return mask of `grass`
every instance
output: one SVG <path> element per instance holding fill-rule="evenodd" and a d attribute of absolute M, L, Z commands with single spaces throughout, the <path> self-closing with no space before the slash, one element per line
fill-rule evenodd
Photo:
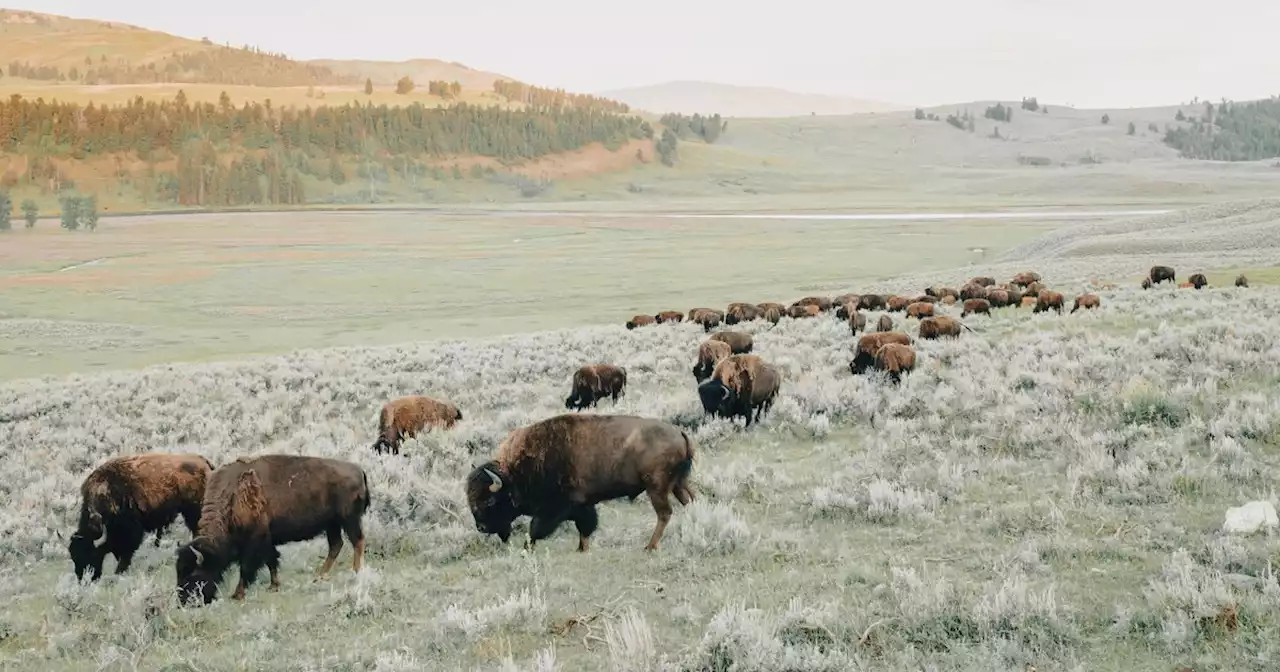
<path fill-rule="evenodd" d="M 796 669 L 1072 670 L 1262 669 L 1275 657 L 1280 588 L 1268 567 L 1280 549 L 1272 536 L 1234 537 L 1218 532 L 1225 508 L 1272 495 L 1277 448 L 1280 289 L 1141 290 L 1130 286 L 1100 291 L 1102 309 L 1060 317 L 1007 308 L 955 341 L 916 342 L 921 363 L 896 387 L 875 376 L 851 377 L 845 367 L 853 341 L 844 325 L 828 318 L 743 326 L 785 377 L 782 397 L 752 432 L 702 417 L 688 368 L 704 333 L 689 324 L 628 331 L 617 325 L 528 334 L 500 339 L 309 351 L 266 359 L 10 383 L 0 388 L 0 496 L 12 504 L 0 513 L 0 594 L 11 607 L 0 620 L 0 661 L 23 669 L 448 669 L 661 670 Z M 284 451 L 355 459 L 369 471 L 374 493 L 366 568 L 358 577 L 338 570 L 328 584 L 309 582 L 323 552 L 320 540 L 283 547 L 282 592 L 251 588 L 246 602 L 180 610 L 172 600 L 172 547 L 187 537 L 177 530 L 156 549 L 145 544 L 129 574 L 77 586 L 63 548 L 73 520 L 78 480 L 106 456 L 141 449 L 198 451 L 220 465 L 240 455 Z M 601 527 L 589 553 L 579 555 L 567 527 L 530 555 L 508 546 L 474 532 L 459 479 L 512 428 L 558 412 L 573 367 L 597 359 L 628 366 L 632 388 L 617 406 L 599 409 L 662 418 L 689 428 L 698 444 L 694 506 L 678 509 L 658 554 L 641 551 L 654 518 L 645 498 L 601 506 Z M 456 401 L 468 418 L 454 430 L 409 441 L 404 457 L 376 456 L 369 449 L 382 400 L 419 391 Z M 1085 276 L 1045 273 L 1052 286 L 1068 288 Z M 1150 326 L 1136 332 L 1107 328 L 1136 316 Z"/>

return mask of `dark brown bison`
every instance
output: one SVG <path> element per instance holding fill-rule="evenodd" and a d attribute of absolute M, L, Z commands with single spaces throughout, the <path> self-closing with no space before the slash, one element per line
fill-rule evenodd
<path fill-rule="evenodd" d="M 415 436 L 426 428 L 448 429 L 463 418 L 461 411 L 453 404 L 421 395 L 411 395 L 389 401 L 383 406 L 379 415 L 378 430 L 378 437 L 372 447 L 376 453 L 390 452 L 398 455 L 403 439 Z"/>
<path fill-rule="evenodd" d="M 1188 279 L 1188 282 L 1196 289 L 1198 290 L 1209 284 L 1206 275 L 1199 273 L 1191 275 Z"/>
<path fill-rule="evenodd" d="M 611 397 L 615 404 L 624 393 L 627 381 L 626 370 L 622 367 L 604 363 L 583 365 L 573 374 L 571 394 L 565 401 L 565 408 L 579 410 L 596 406 L 599 400 L 605 397 Z"/>
<path fill-rule="evenodd" d="M 1142 289 L 1147 290 L 1152 288 L 1153 284 L 1149 276 L 1142 279 L 1141 285 Z"/>
<path fill-rule="evenodd" d="M 1010 295 L 1008 291 L 1003 289 L 993 289 L 988 290 L 986 299 L 990 304 L 992 308 L 999 308 L 1008 306 L 1010 303 Z"/>
<path fill-rule="evenodd" d="M 733 355 L 717 364 L 711 378 L 698 386 L 698 393 L 705 412 L 729 418 L 745 417 L 744 429 L 752 424 L 752 413 L 756 422 L 771 408 L 780 387 L 781 377 L 778 371 L 756 355 Z"/>
<path fill-rule="evenodd" d="M 1037 301 L 1033 312 L 1038 313 L 1045 312 L 1052 309 L 1062 314 L 1064 307 L 1064 296 L 1059 292 L 1048 290 L 1042 290 L 1037 296 Z"/>
<path fill-rule="evenodd" d="M 1037 273 L 1033 272 L 1023 272 L 1014 276 L 1011 282 L 1014 285 L 1025 288 L 1034 282 L 1038 282 L 1041 280 L 1041 276 Z"/>
<path fill-rule="evenodd" d="M 843 320 L 847 321 L 852 314 L 858 310 L 858 305 L 856 301 L 850 301 L 839 305 L 835 314 L 837 319 Z"/>
<path fill-rule="evenodd" d="M 728 325 L 732 325 L 753 320 L 761 316 L 762 312 L 757 305 L 746 303 L 730 303 L 725 312 L 724 322 Z"/>
<path fill-rule="evenodd" d="M 1024 295 L 1022 290 L 1015 288 L 1007 288 L 1005 291 L 1007 295 L 1007 301 L 1006 305 L 1016 308 L 1020 306 Z"/>
<path fill-rule="evenodd" d="M 1247 277 L 1243 274 L 1237 276 L 1235 280 L 1235 287 L 1248 288 L 1249 287 Z"/>
<path fill-rule="evenodd" d="M 937 303 L 941 300 L 937 297 L 925 295 L 920 295 L 911 299 L 911 303 L 923 302 L 933 304 Z"/>
<path fill-rule="evenodd" d="M 994 278 L 985 276 L 975 276 L 969 280 L 969 284 L 976 284 L 984 287 L 988 287 L 996 284 L 996 280 Z"/>
<path fill-rule="evenodd" d="M 777 304 L 769 304 L 764 309 L 763 307 L 761 315 L 763 319 L 775 325 L 779 322 L 784 313 L 784 308 Z"/>
<path fill-rule="evenodd" d="M 147 453 L 109 459 L 93 470 L 82 483 L 78 528 L 71 536 L 68 549 L 77 579 L 82 579 L 86 570 L 90 570 L 93 582 L 101 577 L 105 556 L 109 553 L 116 558 L 116 575 L 126 572 L 146 533 L 154 532 L 157 546 L 164 529 L 180 515 L 194 537 L 197 530 L 206 483 L 213 469 L 209 461 L 201 456 L 192 454 Z"/>
<path fill-rule="evenodd" d="M 465 481 L 466 495 L 478 532 L 496 535 L 507 544 L 514 519 L 525 514 L 531 517 L 527 546 L 531 551 L 538 541 L 552 535 L 565 520 L 573 520 L 579 533 L 578 551 L 587 552 L 590 536 L 598 526 L 597 503 L 623 497 L 633 499 L 645 491 L 658 519 L 646 550 L 656 550 L 673 511 L 669 498 L 672 494 L 684 506 L 694 500 L 688 481 L 697 447 L 684 430 L 660 420 L 624 415 L 562 415 L 552 417 L 514 430 L 503 440 L 494 459 L 474 468 Z"/>
<path fill-rule="evenodd" d="M 851 329 L 851 333 L 856 335 L 859 331 L 866 332 L 866 316 L 864 313 L 855 310 L 850 315 L 848 319 L 848 323 Z"/>
<path fill-rule="evenodd" d="M 832 301 L 829 297 L 809 296 L 800 299 L 792 303 L 793 306 L 816 306 L 820 312 L 825 312 L 830 310 L 834 307 Z"/>
<path fill-rule="evenodd" d="M 853 375 L 860 375 L 875 363 L 875 355 L 884 344 L 891 343 L 899 343 L 905 345 L 910 345 L 910 339 L 907 334 L 900 332 L 883 332 L 879 333 L 866 334 L 859 339 L 854 356 L 849 365 L 850 370 Z"/>
<path fill-rule="evenodd" d="M 838 308 L 850 303 L 857 304 L 860 299 L 860 295 L 856 293 L 845 293 L 847 294 L 842 294 L 832 299 L 832 306 Z M 843 320 L 848 318 L 839 318 Z"/>
<path fill-rule="evenodd" d="M 313 539 L 323 533 L 328 539 L 328 553 L 316 579 L 327 576 L 342 548 L 343 533 L 354 547 L 353 572 L 360 570 L 365 544 L 361 521 L 371 502 L 366 474 L 359 466 L 344 460 L 296 455 L 265 455 L 254 458 L 241 458 L 212 472 L 204 495 L 198 533 L 192 541 L 176 550 L 177 593 L 184 603 L 200 598 L 207 605 L 217 598 L 217 585 L 232 562 L 240 566 L 240 578 L 232 599 L 243 600 L 245 589 L 252 584 L 263 564 L 270 570 L 271 590 L 278 590 L 279 545 Z"/>
<path fill-rule="evenodd" d="M 690 311 L 688 317 L 688 321 L 702 325 L 705 332 L 709 332 L 713 329 L 721 324 L 724 319 L 724 314 L 718 310 L 706 308 L 697 308 Z"/>
<path fill-rule="evenodd" d="M 885 308 L 887 304 L 887 299 L 884 295 L 876 294 L 864 294 L 860 296 L 858 307 L 861 310 L 881 310 Z"/>
<path fill-rule="evenodd" d="M 1047 288 L 1040 282 L 1036 281 L 1027 286 L 1024 291 L 1024 296 L 1029 295 L 1036 296 Z"/>
<path fill-rule="evenodd" d="M 877 350 L 874 359 L 874 366 L 879 370 L 884 371 L 894 383 L 900 382 L 901 375 L 914 369 L 916 358 L 915 351 L 908 345 L 897 343 L 886 343 Z"/>
<path fill-rule="evenodd" d="M 905 311 L 907 306 L 911 301 L 908 297 L 893 295 L 886 300 L 887 312 L 900 312 Z"/>
<path fill-rule="evenodd" d="M 961 300 L 978 299 L 985 299 L 988 291 L 986 287 L 978 284 L 971 283 L 964 286 L 960 291 L 960 296 Z"/>
<path fill-rule="evenodd" d="M 920 321 L 918 334 L 921 339 L 937 339 L 943 336 L 957 338 L 961 335 L 961 329 L 973 330 L 957 319 L 947 316 L 934 316 Z"/>
<path fill-rule="evenodd" d="M 1082 308 L 1087 310 L 1100 307 L 1100 298 L 1094 294 L 1085 294 L 1080 296 L 1076 297 L 1071 313 L 1073 313 Z"/>
<path fill-rule="evenodd" d="M 947 287 L 931 286 L 925 290 L 925 295 L 935 297 L 939 299 L 944 299 L 949 296 L 958 300 L 959 298 L 959 292 L 952 288 Z"/>
<path fill-rule="evenodd" d="M 771 309 L 775 309 L 781 314 L 785 314 L 787 307 L 780 303 L 774 302 L 765 302 L 756 305 L 763 314 Z"/>
<path fill-rule="evenodd" d="M 633 330 L 637 328 L 651 325 L 655 323 L 656 321 L 654 317 L 649 315 L 635 315 L 628 321 L 627 321 L 625 325 L 628 330 Z"/>
<path fill-rule="evenodd" d="M 917 319 L 934 315 L 934 304 L 927 302 L 915 302 L 908 305 L 906 311 L 907 316 Z"/>
<path fill-rule="evenodd" d="M 961 317 L 965 317 L 971 314 L 985 314 L 990 316 L 991 304 L 987 299 L 975 298 L 964 301 Z"/>
<path fill-rule="evenodd" d="M 655 320 L 660 324 L 673 323 L 680 323 L 684 318 L 684 314 L 679 311 L 662 311 L 654 316 Z"/>
<path fill-rule="evenodd" d="M 743 354 L 750 353 L 753 347 L 753 339 L 751 334 L 743 332 L 733 331 L 721 331 L 711 336 L 710 340 L 723 342 L 729 345 L 732 350 L 732 354 Z"/>
<path fill-rule="evenodd" d="M 708 340 L 699 345 L 698 360 L 692 370 L 696 381 L 700 383 L 710 377 L 716 365 L 722 360 L 732 355 L 732 349 L 728 343 L 720 340 Z"/>
<path fill-rule="evenodd" d="M 795 319 L 810 318 L 816 317 L 821 314 L 821 310 L 819 306 L 811 304 L 799 305 L 794 304 L 787 309 L 787 315 Z"/>
<path fill-rule="evenodd" d="M 892 331 L 894 325 L 893 318 L 886 314 L 880 317 L 877 322 L 877 331 L 884 332 Z"/>
<path fill-rule="evenodd" d="M 1159 284 L 1165 281 L 1176 282 L 1176 275 L 1174 269 L 1168 266 L 1156 265 L 1149 270 L 1148 277 L 1153 284 Z"/>

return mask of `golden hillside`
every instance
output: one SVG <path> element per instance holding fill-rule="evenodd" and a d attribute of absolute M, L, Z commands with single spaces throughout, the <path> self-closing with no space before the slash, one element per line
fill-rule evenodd
<path fill-rule="evenodd" d="M 506 76 L 474 69 L 460 63 L 433 59 L 416 59 L 397 62 L 380 61 L 319 59 L 305 62 L 327 68 L 338 75 L 355 77 L 363 82 L 366 78 L 371 79 L 376 86 L 393 86 L 403 75 L 424 86 L 429 81 L 459 82 L 464 89 L 491 91 L 496 80 L 515 81 Z"/>

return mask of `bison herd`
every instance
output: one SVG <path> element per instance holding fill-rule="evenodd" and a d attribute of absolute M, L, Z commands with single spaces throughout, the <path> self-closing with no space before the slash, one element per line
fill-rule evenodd
<path fill-rule="evenodd" d="M 146 533 L 155 533 L 157 546 L 163 530 L 180 516 L 193 537 L 176 551 L 177 592 L 184 602 L 209 604 L 216 598 L 224 573 L 235 563 L 241 574 L 232 598 L 240 599 L 265 565 L 273 591 L 279 587 L 277 545 L 326 536 L 329 551 L 315 578 L 326 576 L 342 550 L 344 535 L 354 548 L 353 571 L 360 571 L 365 545 L 361 521 L 372 500 L 365 470 L 350 461 L 309 456 L 271 455 L 237 459 L 218 468 L 199 455 L 150 453 L 107 459 L 82 482 L 79 522 L 67 548 L 77 577 L 100 578 L 106 554 L 115 557 L 117 575 L 127 570 Z M 595 506 L 604 501 L 647 493 L 657 520 L 646 549 L 655 551 L 672 514 L 671 496 L 685 506 L 695 498 L 688 482 L 697 446 L 683 429 L 661 420 L 625 415 L 563 413 L 516 429 L 501 442 L 494 458 L 474 467 L 462 486 L 478 532 L 508 541 L 516 517 L 530 516 L 528 547 L 553 534 L 562 523 L 572 519 L 579 533 L 579 551 L 586 551 L 598 523 Z M 1064 296 L 1043 286 L 1040 274 L 1027 271 L 1000 285 L 991 277 L 974 277 L 959 289 L 931 286 L 919 295 L 846 294 L 832 298 L 812 296 L 790 303 L 730 303 L 724 311 L 706 308 L 633 316 L 625 328 L 634 329 L 688 321 L 701 325 L 710 336 L 698 346 L 692 371 L 703 412 L 752 424 L 772 407 L 783 381 L 779 370 L 755 352 L 752 334 L 723 328 L 754 321 L 776 324 L 782 319 L 813 319 L 828 315 L 846 323 L 856 340 L 848 370 L 855 376 L 876 369 L 896 384 L 918 365 L 908 333 L 894 330 L 893 312 L 917 320 L 917 339 L 958 338 L 971 327 L 945 312 L 959 302 L 962 318 L 1004 308 L 1033 307 L 1033 312 L 1064 311 Z M 402 441 L 428 429 L 448 430 L 465 417 L 455 405 L 420 394 L 388 401 L 380 411 L 373 452 L 397 454 Z M 627 370 L 609 363 L 592 363 L 575 370 L 565 408 L 582 410 L 609 396 L 615 403 L 626 391 Z M 1154 266 L 1141 283 L 1144 288 L 1177 278 L 1172 267 Z M 1076 296 L 1071 312 L 1101 306 L 1097 294 Z M 885 311 L 869 334 L 867 311 Z M 1203 274 L 1194 274 L 1188 284 L 1198 289 L 1208 284 Z M 1248 287 L 1243 274 L 1235 286 Z"/>

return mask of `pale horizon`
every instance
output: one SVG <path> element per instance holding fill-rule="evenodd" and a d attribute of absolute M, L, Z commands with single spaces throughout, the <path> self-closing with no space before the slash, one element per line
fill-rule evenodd
<path fill-rule="evenodd" d="M 1216 3 L 1212 13 L 1170 12 L 1167 3 L 1083 1 L 1069 7 L 1015 0 L 980 0 L 961 6 L 930 0 L 899 6 L 838 7 L 830 3 L 787 3 L 787 15 L 736 11 L 725 3 L 680 3 L 658 0 L 639 11 L 572 0 L 559 0 L 556 12 L 506 0 L 432 9 L 385 0 L 367 0 L 354 15 L 347 4 L 316 2 L 295 13 L 283 7 L 233 0 L 220 3 L 218 12 L 193 12 L 185 5 L 155 0 L 125 0 L 109 5 L 83 0 L 49 0 L 17 9 L 131 24 L 195 39 L 205 36 L 218 43 L 249 44 L 300 60 L 325 59 L 398 61 L 425 58 L 453 61 L 538 85 L 589 93 L 683 81 L 779 88 L 796 92 L 865 99 L 907 106 L 931 106 L 975 100 L 1015 100 L 1031 95 L 1046 103 L 1084 108 L 1170 105 L 1192 100 L 1244 100 L 1271 97 L 1280 89 L 1280 61 L 1268 50 L 1268 31 L 1280 22 L 1280 3 L 1240 0 Z"/>

